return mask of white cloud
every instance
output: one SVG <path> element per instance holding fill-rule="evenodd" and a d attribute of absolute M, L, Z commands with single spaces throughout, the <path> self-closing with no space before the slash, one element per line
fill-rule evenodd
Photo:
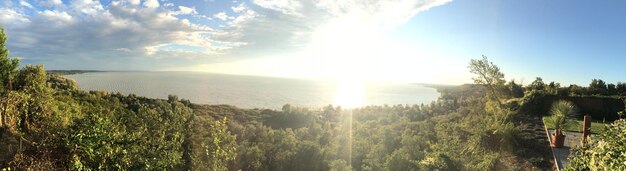
<path fill-rule="evenodd" d="M 20 5 L 33 9 L 34 7 L 29 3 L 25 1 L 20 1 L 20 3 L 19 1 Z"/>
<path fill-rule="evenodd" d="M 244 3 L 239 4 L 238 6 L 234 6 L 230 8 L 233 10 L 233 12 L 238 13 L 240 13 L 246 10 L 247 8 Z"/>
<path fill-rule="evenodd" d="M 126 52 L 131 52 L 131 50 L 127 48 L 116 48 L 111 50 L 117 51 Z"/>
<path fill-rule="evenodd" d="M 221 12 L 214 14 L 213 17 L 217 18 L 224 21 L 227 20 L 229 16 L 224 12 Z"/>
<path fill-rule="evenodd" d="M 72 22 L 73 21 L 73 17 L 66 12 L 45 10 L 46 11 L 39 12 L 39 13 L 45 20 L 53 22 L 57 22 L 59 24 L 67 24 Z"/>
<path fill-rule="evenodd" d="M 158 1 L 159 0 L 145 0 L 143 4 L 145 7 L 150 8 L 158 8 L 160 5 Z"/>
<path fill-rule="evenodd" d="M 0 25 L 7 26 L 14 26 L 23 24 L 31 22 L 29 18 L 25 15 L 20 13 L 15 10 L 11 9 L 4 9 L 0 8 Z"/>
<path fill-rule="evenodd" d="M 300 9 L 301 11 L 303 5 L 301 4 L 303 3 L 298 0 L 253 0 L 252 2 L 264 8 L 270 9 L 282 12 L 282 13 L 290 15 L 300 15 Z"/>
<path fill-rule="evenodd" d="M 204 14 L 191 7 L 175 5 L 167 1 L 150 0 L 114 0 L 109 4 L 102 4 L 97 0 L 71 0 L 64 3 L 59 0 L 47 0 L 38 3 L 52 7 L 32 14 L 23 13 L 15 7 L 0 8 L 0 25 L 6 26 L 12 40 L 9 45 L 13 52 L 31 62 L 42 61 L 55 67 L 104 67 L 101 69 L 131 69 L 135 67 L 150 67 L 145 69 L 153 69 L 157 67 L 177 67 L 193 64 L 215 62 L 216 58 L 224 61 L 262 56 L 269 56 L 279 53 L 285 54 L 321 44 L 326 41 L 344 48 L 353 49 L 368 45 L 345 40 L 368 40 L 361 37 L 374 31 L 392 28 L 402 24 L 419 12 L 447 2 L 431 0 L 414 1 L 404 0 L 393 1 L 377 0 L 358 1 L 344 0 L 276 0 L 253 0 L 254 6 L 243 3 L 233 3 L 234 6 L 221 10 L 232 10 L 232 12 L 223 11 L 215 14 Z M 204 21 L 225 26 L 214 29 L 204 25 L 195 23 L 193 18 L 201 18 L 210 19 Z M 195 50 L 176 48 L 180 46 L 188 47 Z M 185 20 L 188 16 L 178 16 L 183 14 L 194 16 Z M 337 37 L 332 34 L 346 33 Z M 353 43 L 350 48 L 343 45 Z"/>
<path fill-rule="evenodd" d="M 83 13 L 88 14 L 92 14 L 101 13 L 104 9 L 100 2 L 96 0 L 73 0 L 70 5 L 72 8 Z"/>
<path fill-rule="evenodd" d="M 212 39 L 211 35 L 218 33 L 207 26 L 194 23 L 186 19 L 179 18 L 171 13 L 191 14 L 198 15 L 194 8 L 181 6 L 176 12 L 163 8 L 146 8 L 121 1 L 114 1 L 104 6 L 97 1 L 85 0 L 76 0 L 67 2 L 67 6 L 39 11 L 29 15 L 21 13 L 17 10 L 0 8 L 0 25 L 5 27 L 11 40 L 8 45 L 13 55 L 24 56 L 24 63 L 42 63 L 54 68 L 82 68 L 103 67 L 100 69 L 122 69 L 126 68 L 153 69 L 157 67 L 169 67 L 212 60 L 214 56 L 234 47 L 242 46 L 241 42 L 222 41 L 218 42 Z M 184 46 L 193 47 L 198 50 L 189 51 L 172 49 L 161 49 L 166 45 Z M 136 65 L 143 62 L 147 65 Z"/>
<path fill-rule="evenodd" d="M 128 2 L 132 5 L 139 5 L 141 3 L 140 0 L 128 0 Z"/>
<path fill-rule="evenodd" d="M 175 15 L 190 14 L 197 14 L 197 13 L 196 9 L 192 7 L 178 6 L 179 10 L 174 12 L 173 14 Z"/>
<path fill-rule="evenodd" d="M 42 6 L 50 7 L 60 5 L 61 5 L 64 3 L 60 0 L 48 0 L 46 1 L 41 1 L 38 3 Z"/>

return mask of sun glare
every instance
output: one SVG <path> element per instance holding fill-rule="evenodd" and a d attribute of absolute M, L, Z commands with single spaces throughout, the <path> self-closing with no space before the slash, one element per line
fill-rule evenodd
<path fill-rule="evenodd" d="M 353 108 L 360 107 L 365 104 L 365 96 L 366 94 L 364 82 L 360 81 L 351 80 L 347 81 L 340 81 L 336 89 L 335 98 L 333 104 L 340 106 L 343 108 Z"/>

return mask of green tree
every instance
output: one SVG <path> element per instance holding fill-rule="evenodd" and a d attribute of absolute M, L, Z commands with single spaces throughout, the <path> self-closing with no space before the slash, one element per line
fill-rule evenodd
<path fill-rule="evenodd" d="M 546 86 L 541 77 L 536 77 L 536 79 L 529 85 L 529 89 L 532 90 L 544 90 Z"/>
<path fill-rule="evenodd" d="M 586 88 L 579 86 L 575 84 L 571 84 L 569 87 L 569 94 L 570 96 L 577 95 L 584 95 L 588 94 L 588 92 Z"/>
<path fill-rule="evenodd" d="M 607 94 L 610 95 L 618 95 L 617 89 L 615 84 L 614 84 L 611 83 L 607 85 Z"/>
<path fill-rule="evenodd" d="M 1 96 L 4 92 L 12 89 L 13 80 L 16 73 L 16 70 L 19 65 L 19 59 L 17 58 L 10 59 L 8 56 L 9 54 L 9 50 L 5 48 L 7 38 L 4 32 L 4 29 L 0 28 L 0 94 Z"/>
<path fill-rule="evenodd" d="M 622 96 L 626 95 L 626 83 L 620 82 L 618 82 L 616 86 L 616 88 L 617 94 Z"/>
<path fill-rule="evenodd" d="M 16 70 L 19 65 L 19 58 L 14 58 L 12 59 L 8 57 L 9 53 L 9 50 L 5 48 L 7 38 L 4 33 L 4 29 L 0 28 L 0 98 L 0 116 L 0 128 L 6 127 L 8 116 L 11 109 L 15 107 L 16 104 L 19 100 L 15 94 L 9 96 L 9 91 L 11 91 L 14 78 L 17 72 Z"/>
<path fill-rule="evenodd" d="M 603 80 L 599 79 L 592 79 L 592 81 L 589 86 L 589 93 L 592 95 L 607 95 L 608 93 L 608 89 L 606 84 Z"/>
<path fill-rule="evenodd" d="M 486 112 L 491 115 L 489 122 L 489 126 L 495 131 L 503 127 L 501 126 L 505 125 L 509 118 L 509 114 L 512 113 L 502 103 L 504 100 L 500 94 L 504 90 L 506 90 L 504 77 L 504 74 L 500 70 L 500 68 L 488 60 L 486 56 L 483 55 L 483 58 L 479 60 L 475 59 L 470 60 L 469 68 L 471 73 L 476 74 L 476 77 L 472 78 L 476 84 L 478 84 L 486 86 L 489 92 L 486 96 L 490 97 L 489 100 L 485 106 Z M 491 105 L 495 100 L 496 104 Z"/>
<path fill-rule="evenodd" d="M 500 68 L 488 60 L 486 56 L 482 55 L 482 59 L 471 59 L 469 67 L 471 73 L 476 74 L 476 77 L 473 77 L 474 83 L 486 86 L 489 89 L 492 100 L 496 101 L 501 107 L 503 99 L 501 98 L 500 91 L 503 90 L 504 84 L 505 84 L 504 75 L 500 70 Z"/>
<path fill-rule="evenodd" d="M 558 92 L 559 87 L 560 89 L 560 83 L 556 83 L 553 81 L 549 83 L 545 88 L 547 92 L 553 94 L 557 94 Z"/>
<path fill-rule="evenodd" d="M 507 85 L 507 86 L 509 89 L 513 98 L 520 98 L 524 96 L 524 93 L 522 85 L 516 84 L 514 80 L 511 80 Z"/>
<path fill-rule="evenodd" d="M 47 119 L 51 119 L 53 112 L 54 105 L 53 96 L 54 90 L 48 86 L 46 72 L 42 65 L 27 65 L 27 66 L 19 70 L 15 84 L 15 89 L 21 92 L 23 92 L 29 95 L 23 102 L 21 111 L 20 114 L 20 129 L 27 132 L 31 129 L 41 128 L 45 123 L 49 123 Z"/>

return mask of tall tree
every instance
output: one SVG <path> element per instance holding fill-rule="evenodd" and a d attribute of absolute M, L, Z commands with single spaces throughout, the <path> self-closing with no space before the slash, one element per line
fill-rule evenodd
<path fill-rule="evenodd" d="M 579 86 L 575 84 L 571 84 L 569 87 L 570 96 L 571 95 L 583 95 L 587 94 L 588 90 L 583 87 Z"/>
<path fill-rule="evenodd" d="M 489 126 L 492 126 L 495 131 L 503 128 L 509 118 L 510 111 L 502 104 L 503 99 L 501 94 L 502 90 L 506 90 L 505 84 L 504 75 L 500 70 L 500 68 L 488 60 L 486 56 L 483 55 L 481 60 L 472 59 L 469 66 L 470 72 L 477 75 L 473 79 L 476 84 L 484 85 L 490 91 L 487 96 L 490 96 L 490 99 L 497 102 L 497 106 L 493 105 L 485 105 L 487 113 L 492 115 L 491 117 Z"/>
<path fill-rule="evenodd" d="M 616 87 L 616 85 L 611 83 L 607 85 L 607 91 L 608 95 L 618 95 Z"/>
<path fill-rule="evenodd" d="M 607 95 L 608 91 L 607 85 L 606 84 L 603 80 L 599 79 L 592 79 L 592 81 L 589 86 L 589 90 L 592 96 L 593 95 Z"/>
<path fill-rule="evenodd" d="M 617 91 L 618 95 L 623 95 L 621 96 L 625 95 L 626 91 L 626 83 L 620 82 L 618 82 L 616 86 Z"/>
<path fill-rule="evenodd" d="M 12 84 L 14 77 L 16 73 L 16 70 L 19 65 L 19 59 L 17 58 L 10 59 L 8 56 L 9 54 L 9 50 L 5 48 L 7 38 L 5 34 L 4 33 L 4 29 L 0 28 L 0 85 L 1 83 L 0 89 L 0 93 L 7 91 L 12 89 Z"/>
<path fill-rule="evenodd" d="M 497 102 L 502 107 L 502 100 L 499 91 L 503 89 L 505 82 L 504 78 L 504 74 L 500 70 L 500 68 L 488 60 L 488 59 L 484 54 L 481 59 L 471 59 L 469 67 L 471 73 L 476 74 L 476 77 L 472 78 L 476 84 L 484 85 L 488 88 L 491 93 L 491 98 Z"/>
<path fill-rule="evenodd" d="M 3 98 L 0 98 L 0 127 L 4 127 L 6 123 L 7 115 L 10 107 L 14 107 L 17 101 L 16 96 L 9 96 L 9 91 L 13 89 L 12 87 L 15 74 L 16 74 L 16 70 L 19 65 L 19 59 L 17 58 L 10 59 L 8 56 L 9 54 L 9 50 L 5 48 L 7 38 L 4 33 L 4 29 L 0 28 L 0 95 Z"/>
<path fill-rule="evenodd" d="M 29 98 L 24 99 L 22 106 L 23 108 L 19 114 L 21 119 L 20 126 L 23 131 L 30 131 L 32 125 L 35 127 L 43 126 L 41 123 L 46 121 L 53 112 L 54 107 L 53 100 L 53 96 L 54 90 L 48 86 L 46 72 L 42 65 L 28 65 L 18 71 L 20 72 L 16 77 L 15 90 L 29 94 Z"/>

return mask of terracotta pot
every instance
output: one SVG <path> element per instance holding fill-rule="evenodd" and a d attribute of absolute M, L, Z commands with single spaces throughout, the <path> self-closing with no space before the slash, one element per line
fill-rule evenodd
<path fill-rule="evenodd" d="M 552 133 L 551 138 L 552 142 L 551 147 L 556 148 L 562 148 L 564 144 L 565 137 L 566 136 L 562 134 L 558 135 L 554 134 L 556 133 Z"/>

